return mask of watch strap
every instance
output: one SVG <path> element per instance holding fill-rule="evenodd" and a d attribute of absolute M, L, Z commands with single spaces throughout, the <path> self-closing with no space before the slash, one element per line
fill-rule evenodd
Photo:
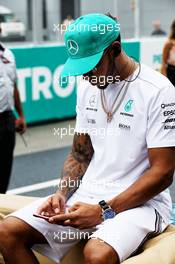
<path fill-rule="evenodd" d="M 101 200 L 99 203 L 99 204 L 103 211 L 105 211 L 107 209 L 111 209 L 111 207 L 104 201 L 106 200 Z"/>

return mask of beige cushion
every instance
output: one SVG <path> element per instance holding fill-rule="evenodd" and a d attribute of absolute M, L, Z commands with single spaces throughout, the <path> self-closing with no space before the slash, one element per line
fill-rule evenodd
<path fill-rule="evenodd" d="M 175 226 L 170 225 L 162 234 L 154 238 L 149 240 L 144 244 L 142 253 L 123 262 L 122 264 L 175 264 Z"/>
<path fill-rule="evenodd" d="M 8 195 L 0 194 L 0 213 L 6 215 L 15 211 L 25 206 L 35 200 L 39 198 L 35 197 L 31 197 L 15 195 Z"/>
<path fill-rule="evenodd" d="M 121 263 L 124 264 L 175 264 L 175 226 L 170 225 L 162 234 L 148 241 L 144 244 L 142 253 Z M 6 215 L 18 209 L 37 199 L 36 197 L 13 196 L 13 195 L 0 195 L 0 219 L 2 219 L 4 215 Z M 84 264 L 82 251 L 85 243 L 81 242 L 72 249 L 70 251 L 64 258 L 60 264 Z M 41 264 L 53 264 L 53 262 L 42 256 L 38 254 L 36 254 Z M 1 255 L 0 257 L 0 264 L 4 264 Z"/>

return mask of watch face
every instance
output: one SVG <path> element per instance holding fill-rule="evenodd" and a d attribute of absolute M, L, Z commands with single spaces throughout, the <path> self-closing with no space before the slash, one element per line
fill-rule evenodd
<path fill-rule="evenodd" d="M 115 217 L 116 214 L 115 213 L 112 209 L 107 209 L 109 210 L 105 210 L 103 213 L 104 220 L 110 219 L 114 217 Z"/>

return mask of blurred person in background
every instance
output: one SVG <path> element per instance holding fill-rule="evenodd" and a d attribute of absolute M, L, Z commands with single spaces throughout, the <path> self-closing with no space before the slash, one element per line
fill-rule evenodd
<path fill-rule="evenodd" d="M 175 87 L 175 20 L 174 20 L 171 26 L 171 29 L 168 41 L 165 44 L 164 49 L 163 47 L 162 64 L 162 68 L 161 70 L 162 74 L 163 74 L 168 77 L 168 78 L 172 83 Z"/>
<path fill-rule="evenodd" d="M 71 15 L 69 13 L 64 20 L 62 22 L 61 27 L 58 33 L 59 33 L 58 39 L 62 42 L 64 42 L 64 34 L 70 24 L 74 21 Z"/>
<path fill-rule="evenodd" d="M 71 14 L 67 15 L 65 19 L 63 20 L 62 24 L 64 27 L 66 32 L 67 27 L 74 21 L 71 15 L 69 15 Z"/>
<path fill-rule="evenodd" d="M 154 29 L 152 33 L 150 34 L 153 36 L 165 36 L 166 34 L 166 32 L 165 31 L 161 29 L 161 24 L 159 20 L 155 20 L 157 21 L 153 21 L 153 27 Z"/>
<path fill-rule="evenodd" d="M 6 48 L 0 42 L 0 193 L 6 193 L 8 185 L 10 178 L 13 159 L 13 154 L 15 143 L 15 130 L 20 133 L 24 133 L 26 129 L 26 125 L 20 100 L 19 92 L 18 91 L 16 81 L 17 77 L 15 59 L 13 54 L 10 50 Z M 13 113 L 14 107 L 17 112 L 19 116 L 19 118 L 15 120 L 15 117 Z"/>

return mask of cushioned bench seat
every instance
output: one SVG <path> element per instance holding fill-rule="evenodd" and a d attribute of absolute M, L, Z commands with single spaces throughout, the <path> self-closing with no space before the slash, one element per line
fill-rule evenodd
<path fill-rule="evenodd" d="M 123 262 L 122 264 L 175 264 L 175 226 L 170 225 L 162 234 L 148 241 L 143 245 L 143 249 L 142 253 Z M 37 198 L 21 196 L 5 195 L 0 194 L 0 219 L 12 212 L 18 209 L 23 207 L 29 203 L 37 199 Z M 82 250 L 85 242 L 81 242 L 72 249 L 62 261 L 61 264 L 83 264 L 83 259 Z M 36 253 L 38 259 L 41 264 L 53 264 L 54 262 Z M 4 264 L 2 256 L 0 254 L 0 264 Z"/>

